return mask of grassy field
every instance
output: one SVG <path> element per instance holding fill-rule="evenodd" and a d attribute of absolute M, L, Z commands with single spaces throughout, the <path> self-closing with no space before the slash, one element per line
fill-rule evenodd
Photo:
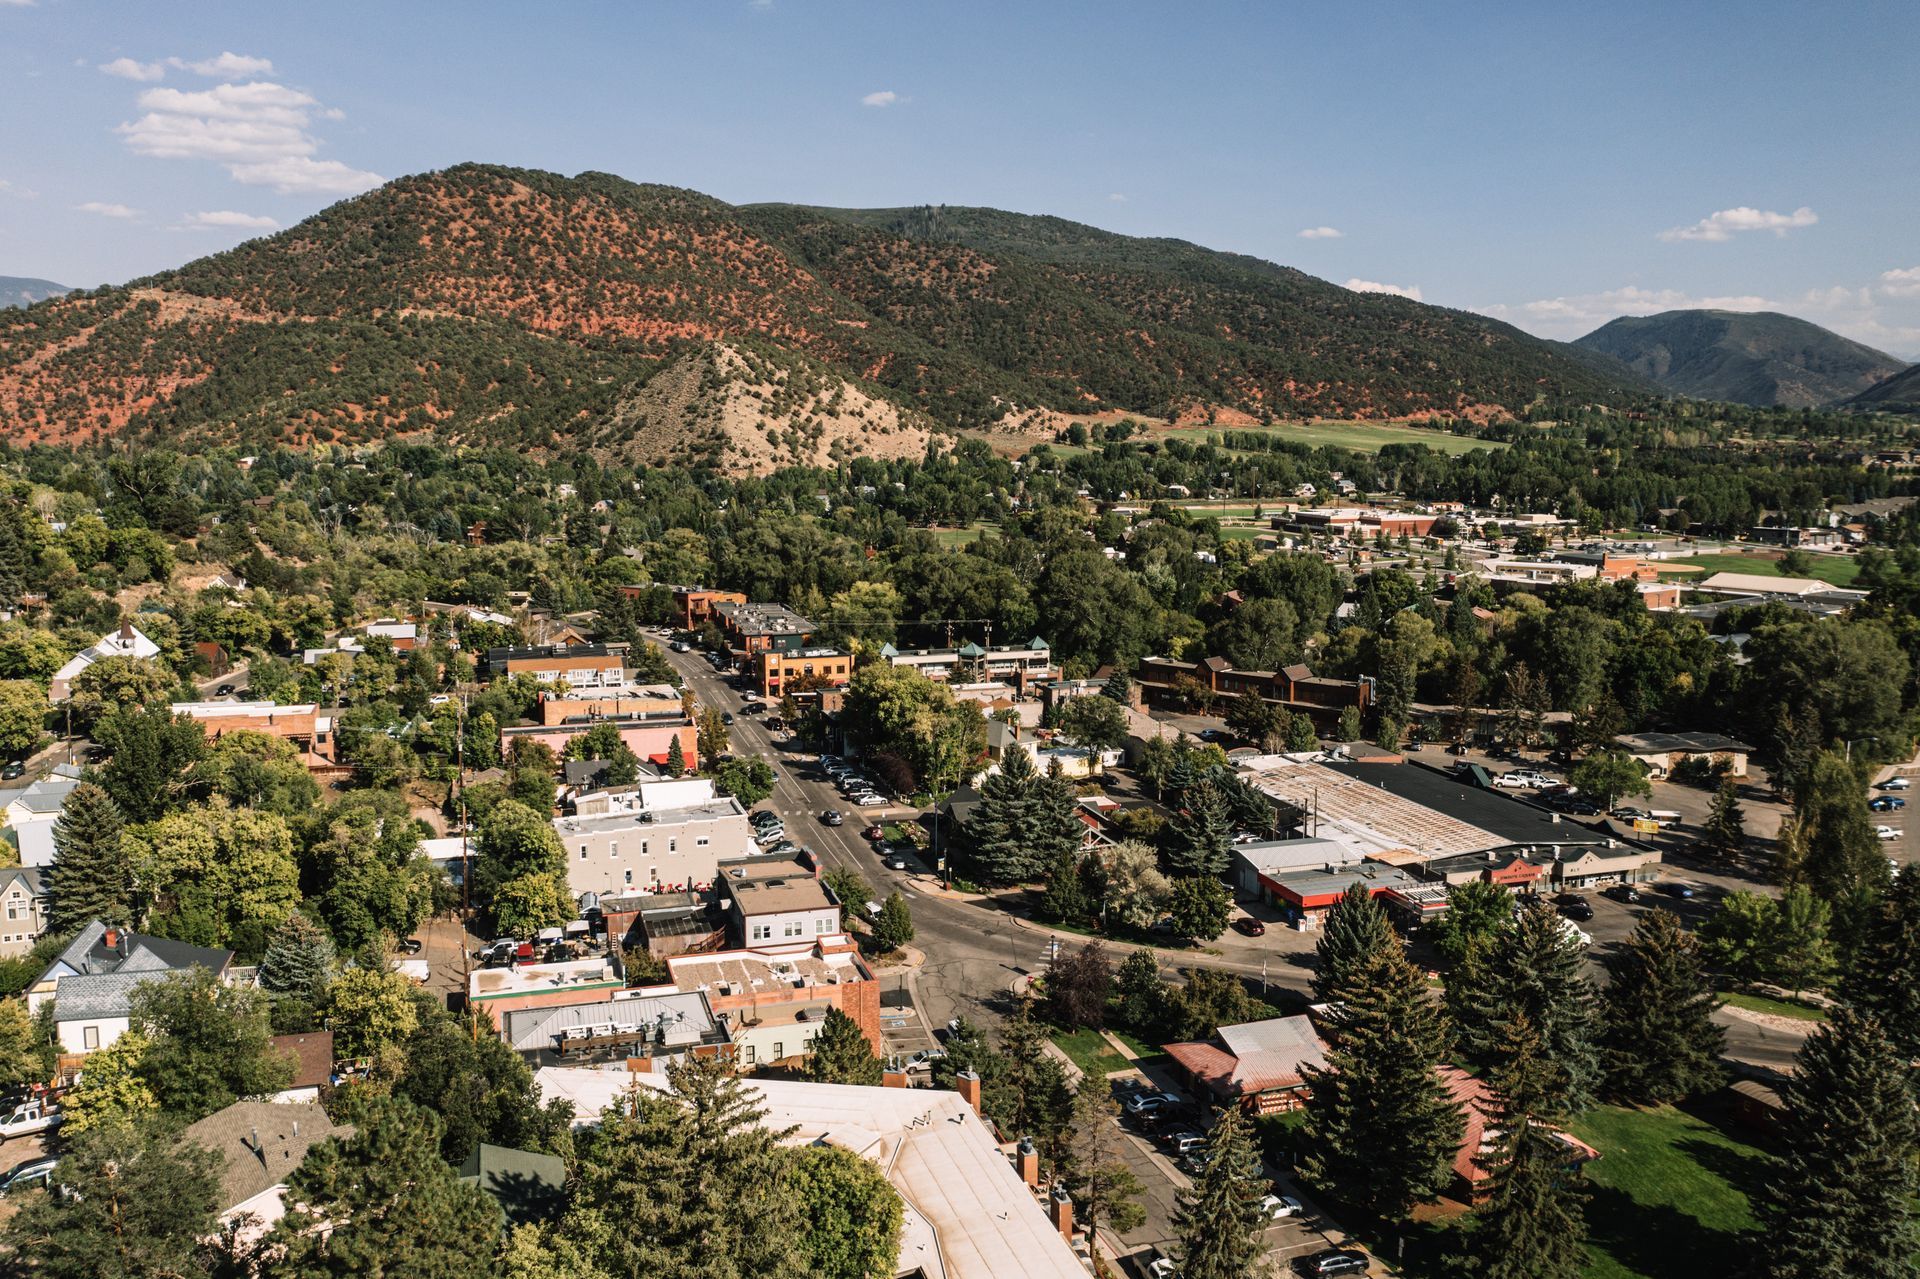
<path fill-rule="evenodd" d="M 1601 1157 L 1585 1166 L 1591 1196 L 1587 1213 L 1592 1263 L 1585 1272 L 1590 1279 L 1694 1279 L 1706 1275 L 1739 1273 L 1737 1235 L 1755 1226 L 1747 1195 L 1764 1173 L 1762 1152 L 1696 1115 L 1666 1107 L 1644 1110 L 1602 1106 L 1573 1124 L 1573 1132 L 1601 1152 Z"/>
<path fill-rule="evenodd" d="M 1464 454 L 1478 448 L 1493 450 L 1507 447 L 1504 443 L 1457 436 L 1438 431 L 1389 423 L 1342 421 L 1325 421 L 1308 423 L 1283 423 L 1262 427 L 1186 427 L 1151 432 L 1143 438 L 1177 438 L 1198 442 L 1229 429 L 1270 434 L 1312 447 L 1331 446 L 1362 452 L 1375 452 L 1385 445 L 1399 443 L 1418 443 L 1450 455 Z"/>
<path fill-rule="evenodd" d="M 1110 1045 L 1098 1031 L 1082 1029 L 1069 1032 L 1060 1030 L 1052 1036 L 1052 1040 L 1081 1070 L 1094 1077 L 1100 1077 L 1129 1067 L 1128 1061 Z"/>
<path fill-rule="evenodd" d="M 1821 1009 L 1807 1004 L 1788 1001 L 1745 992 L 1731 991 L 1721 993 L 1721 999 L 1727 1004 L 1753 1011 L 1809 1021 L 1823 1021 L 1826 1013 Z"/>
<path fill-rule="evenodd" d="M 983 532 L 997 529 L 998 525 L 981 522 L 962 528 L 936 528 L 931 530 L 936 540 L 943 546 L 961 546 L 971 543 Z"/>
<path fill-rule="evenodd" d="M 1723 571 L 1773 577 L 1785 577 L 1776 557 L 1735 553 L 1707 554 L 1660 562 L 1665 567 L 1690 566 L 1700 569 L 1700 574 L 1687 574 L 1683 580 Z M 1836 586 L 1849 586 L 1857 575 L 1858 565 L 1854 559 L 1831 556 L 1813 556 L 1810 576 Z"/>

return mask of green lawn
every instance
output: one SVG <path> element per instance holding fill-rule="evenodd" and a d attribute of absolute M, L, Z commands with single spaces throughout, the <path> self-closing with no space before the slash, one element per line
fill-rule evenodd
<path fill-rule="evenodd" d="M 1390 443 L 1421 443 L 1440 452 L 1452 455 L 1464 454 L 1478 448 L 1493 450 L 1505 448 L 1505 443 L 1452 435 L 1445 432 L 1389 423 L 1346 421 L 1318 421 L 1310 423 L 1281 423 L 1263 427 L 1186 427 L 1150 432 L 1143 438 L 1174 437 L 1198 442 L 1227 430 L 1256 432 L 1275 435 L 1313 447 L 1331 446 L 1363 452 L 1373 452 Z"/>
<path fill-rule="evenodd" d="M 1822 1009 L 1811 1005 L 1737 991 L 1728 991 L 1721 994 L 1721 999 L 1727 1004 L 1753 1011 L 1810 1021 L 1823 1021 L 1826 1014 Z"/>
<path fill-rule="evenodd" d="M 990 523 L 980 522 L 961 528 L 937 528 L 930 530 L 939 544 L 943 546 L 962 546 L 971 543 L 984 532 L 996 530 L 998 526 Z"/>
<path fill-rule="evenodd" d="M 1700 569 L 1702 573 L 1683 575 L 1681 581 L 1722 571 L 1773 577 L 1784 577 L 1776 555 L 1752 555 L 1737 553 L 1699 554 L 1683 559 L 1659 561 L 1663 567 L 1693 566 Z M 1814 555 L 1809 576 L 1836 586 L 1849 586 L 1858 574 L 1858 565 L 1855 559 L 1824 555 Z"/>
<path fill-rule="evenodd" d="M 1098 1078 L 1129 1067 L 1127 1060 L 1110 1046 L 1098 1031 L 1083 1029 L 1072 1031 L 1057 1031 L 1051 1040 L 1083 1071 L 1090 1076 Z"/>
<path fill-rule="evenodd" d="M 1738 1235 L 1756 1226 L 1746 1193 L 1763 1177 L 1762 1152 L 1697 1115 L 1665 1107 L 1645 1111 L 1601 1106 L 1571 1125 L 1573 1132 L 1600 1152 L 1601 1157 L 1585 1166 L 1590 1195 L 1587 1215 L 1592 1263 L 1586 1272 L 1590 1279 L 1698 1279 L 1702 1276 L 1737 1273 Z"/>

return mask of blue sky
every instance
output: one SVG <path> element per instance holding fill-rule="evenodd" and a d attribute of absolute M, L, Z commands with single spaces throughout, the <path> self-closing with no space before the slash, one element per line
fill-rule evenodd
<path fill-rule="evenodd" d="M 473 159 L 676 184 L 737 202 L 780 200 L 839 205 L 982 204 L 1069 217 L 1127 233 L 1174 236 L 1271 259 L 1353 287 L 1394 287 L 1439 304 L 1486 311 L 1548 336 L 1573 337 L 1616 315 L 1703 304 L 1788 310 L 1902 355 L 1920 356 L 1919 4 L 1648 2 L 1134 3 L 692 0 L 683 3 L 175 4 L 0 0 L 0 272 L 92 286 L 165 268 L 297 220 L 382 179 Z"/>

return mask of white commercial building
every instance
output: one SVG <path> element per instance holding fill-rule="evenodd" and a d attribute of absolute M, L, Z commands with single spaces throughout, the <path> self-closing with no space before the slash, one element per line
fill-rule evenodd
<path fill-rule="evenodd" d="M 623 797 L 603 804 L 592 794 L 581 799 L 592 803 L 590 814 L 556 819 L 553 824 L 567 858 L 570 893 L 577 899 L 590 892 L 607 898 L 642 893 L 705 891 L 713 886 L 718 861 L 746 856 L 755 850 L 745 808 L 735 798 L 715 795 L 710 780 L 696 779 L 686 782 L 648 783 L 630 790 L 601 793 Z"/>
<path fill-rule="evenodd" d="M 1071 1201 L 1044 1205 L 972 1105 L 958 1092 L 752 1079 L 745 1084 L 764 1113 L 761 1121 L 792 1146 L 826 1144 L 848 1150 L 876 1164 L 905 1203 L 905 1218 L 894 1273 L 938 1279 L 1085 1279 L 1087 1271 L 1057 1221 L 1063 1216 L 1071 1229 Z M 577 1127 L 595 1125 L 606 1110 L 622 1102 L 634 1086 L 670 1093 L 671 1085 L 662 1075 L 572 1068 L 544 1068 L 535 1077 L 544 1098 L 571 1101 Z"/>

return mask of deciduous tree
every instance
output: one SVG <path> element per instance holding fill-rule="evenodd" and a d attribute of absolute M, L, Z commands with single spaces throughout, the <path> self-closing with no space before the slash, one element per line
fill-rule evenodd
<path fill-rule="evenodd" d="M 816 1144 L 793 1150 L 788 1182 L 803 1208 L 800 1247 L 808 1273 L 818 1279 L 890 1279 L 897 1265 L 900 1236 L 904 1220 L 904 1204 L 877 1164 L 841 1147 Z"/>

